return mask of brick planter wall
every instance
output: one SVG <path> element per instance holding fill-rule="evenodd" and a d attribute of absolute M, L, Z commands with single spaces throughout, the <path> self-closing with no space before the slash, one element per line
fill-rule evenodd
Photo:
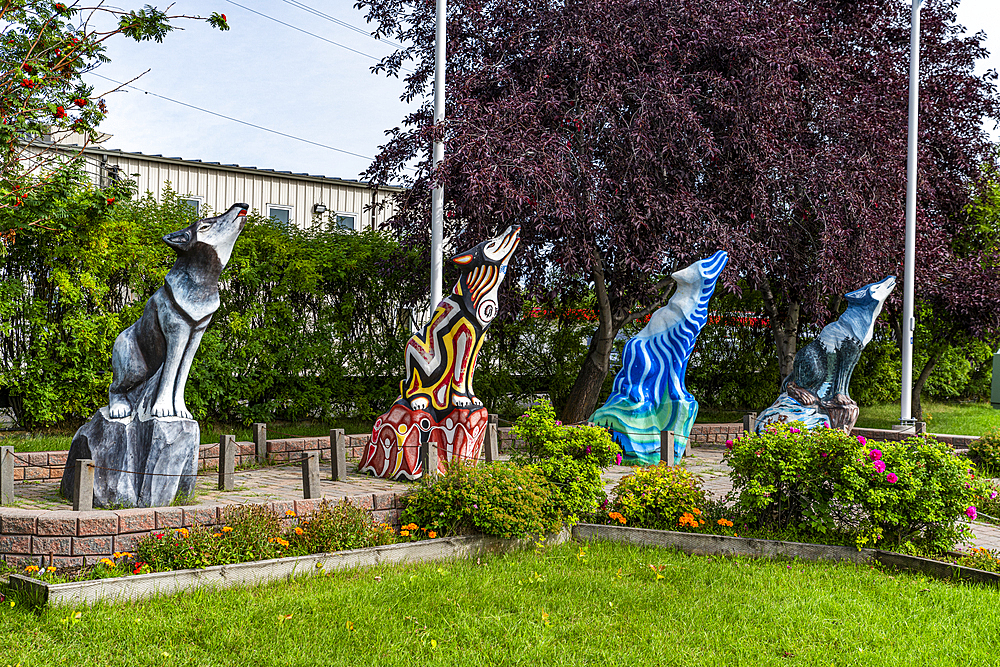
<path fill-rule="evenodd" d="M 118 551 L 132 551 L 140 539 L 152 532 L 196 525 L 219 526 L 223 524 L 226 510 L 239 505 L 205 505 L 190 507 L 167 507 L 77 512 L 0 508 L 0 558 L 11 565 L 22 567 L 29 564 L 46 565 L 50 562 L 57 567 L 91 564 Z M 348 498 L 350 502 L 369 511 L 376 521 L 398 526 L 401 507 L 398 493 L 361 494 Z M 270 507 L 282 517 L 288 509 L 303 517 L 317 507 L 321 500 L 296 500 L 269 503 Z"/>

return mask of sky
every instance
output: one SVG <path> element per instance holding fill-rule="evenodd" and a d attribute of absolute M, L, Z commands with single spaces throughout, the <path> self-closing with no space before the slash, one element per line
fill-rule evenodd
<path fill-rule="evenodd" d="M 119 37 L 108 41 L 107 55 L 112 59 L 86 78 L 98 95 L 118 84 L 139 77 L 129 89 L 107 95 L 109 115 L 100 128 L 113 136 L 103 146 L 128 151 L 357 180 L 385 140 L 385 131 L 401 125 L 405 115 L 417 105 L 402 103 L 403 81 L 370 71 L 378 59 L 392 52 L 394 47 L 329 19 L 346 23 L 364 33 L 372 31 L 361 12 L 353 8 L 353 0 L 177 0 L 170 13 L 207 16 L 215 10 L 226 15 L 231 29 L 223 33 L 197 21 L 179 21 L 174 24 L 185 29 L 169 33 L 162 43 L 137 43 Z M 970 32 L 986 31 L 988 50 L 997 54 L 979 64 L 978 71 L 1000 68 L 1000 15 L 995 0 L 963 0 L 958 10 L 958 21 Z M 236 122 L 240 121 L 319 144 L 315 145 Z M 1000 134 L 989 125 L 995 141 Z M 327 16 L 306 11 L 303 5 Z"/>

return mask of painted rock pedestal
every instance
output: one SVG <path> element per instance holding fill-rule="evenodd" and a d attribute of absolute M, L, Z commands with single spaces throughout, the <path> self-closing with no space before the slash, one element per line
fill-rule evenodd
<path fill-rule="evenodd" d="M 439 303 L 428 325 L 408 341 L 405 353 L 406 378 L 400 383 L 400 399 L 377 420 L 358 469 L 388 479 L 416 479 L 422 476 L 421 446 L 428 443 L 437 448 L 439 472 L 445 472 L 450 463 L 460 459 L 472 464 L 478 459 L 485 435 L 488 418 L 487 411 L 474 394 L 472 384 L 476 361 L 486 330 L 498 312 L 498 291 L 519 240 L 519 226 L 512 226 L 502 234 L 452 258 L 452 262 L 461 268 L 462 274 L 452 293 Z"/>
<path fill-rule="evenodd" d="M 675 458 L 682 458 L 698 408 L 698 403 L 685 387 L 686 367 L 699 333 L 707 321 L 708 307 L 716 282 L 728 259 L 725 251 L 720 251 L 671 275 L 678 286 L 670 301 L 652 315 L 646 327 L 626 343 L 623 353 L 623 366 L 615 378 L 611 394 L 606 403 L 593 414 L 590 421 L 613 430 L 612 436 L 623 448 L 626 460 L 643 464 L 654 464 L 660 460 L 660 431 L 673 431 L 675 438 Z"/>

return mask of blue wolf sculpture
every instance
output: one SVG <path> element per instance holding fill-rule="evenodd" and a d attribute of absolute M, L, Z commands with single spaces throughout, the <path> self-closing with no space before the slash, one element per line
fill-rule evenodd
<path fill-rule="evenodd" d="M 616 376 L 611 394 L 606 403 L 593 414 L 591 421 L 611 429 L 613 438 L 622 445 L 626 460 L 648 464 L 660 461 L 660 432 L 667 430 L 675 433 L 675 457 L 683 456 L 691 429 L 697 415 L 698 403 L 685 386 L 686 367 L 698 335 L 707 321 L 709 301 L 714 291 L 716 282 L 727 262 L 727 252 L 721 251 L 672 274 L 677 287 L 669 302 L 653 314 L 645 328 L 626 343 L 623 353 L 623 366 Z"/>

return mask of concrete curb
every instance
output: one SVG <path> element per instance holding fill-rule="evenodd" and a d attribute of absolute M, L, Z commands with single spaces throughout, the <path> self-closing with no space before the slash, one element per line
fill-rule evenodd
<path fill-rule="evenodd" d="M 17 574 L 8 575 L 11 589 L 23 592 L 34 602 L 62 605 L 92 604 L 102 600 L 117 601 L 131 601 L 158 595 L 168 595 L 203 587 L 223 588 L 244 585 L 252 585 L 289 579 L 295 576 L 308 576 L 327 571 L 391 564 L 432 561 L 453 558 L 469 558 L 484 554 L 497 554 L 534 546 L 533 539 L 506 539 L 484 536 L 460 536 L 389 545 L 339 552 L 284 558 L 140 575 L 54 584 Z M 566 529 L 545 539 L 545 544 L 559 544 L 570 540 L 570 532 Z"/>
<path fill-rule="evenodd" d="M 848 561 L 856 563 L 876 562 L 882 565 L 944 579 L 952 579 L 1000 586 L 1000 574 L 930 559 L 880 550 L 756 539 L 594 524 L 578 524 L 572 528 L 573 538 L 579 540 L 607 540 L 643 546 L 655 546 L 678 549 L 689 555 L 746 556 L 756 558 L 797 558 L 813 561 Z"/>

